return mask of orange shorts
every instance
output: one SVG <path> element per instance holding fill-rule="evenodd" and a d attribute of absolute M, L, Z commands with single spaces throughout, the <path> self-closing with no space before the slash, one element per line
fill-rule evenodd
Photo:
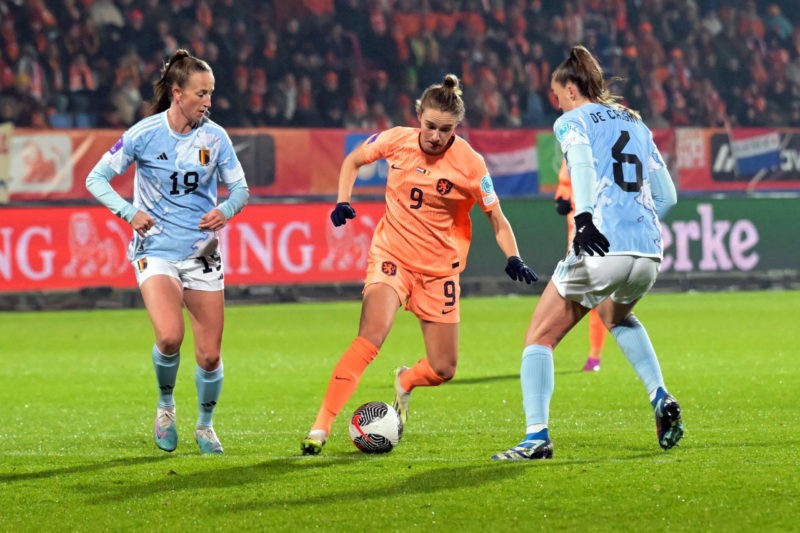
<path fill-rule="evenodd" d="M 386 254 L 374 255 L 370 253 L 365 282 L 365 287 L 375 283 L 383 283 L 392 287 L 405 305 L 405 309 L 411 311 L 419 318 L 423 320 L 440 323 L 458 323 L 460 319 L 460 295 L 459 274 L 442 277 L 423 274 L 410 271 L 404 268 L 393 258 Z"/>

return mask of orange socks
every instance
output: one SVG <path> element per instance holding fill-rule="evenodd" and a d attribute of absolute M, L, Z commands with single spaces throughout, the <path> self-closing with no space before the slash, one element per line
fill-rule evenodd
<path fill-rule="evenodd" d="M 408 370 L 404 372 L 400 375 L 400 384 L 407 392 L 411 392 L 416 386 L 438 386 L 446 381 L 434 371 L 426 358 L 424 358 Z"/>
<path fill-rule="evenodd" d="M 334 369 L 326 394 L 316 420 L 313 425 L 312 429 L 323 429 L 329 435 L 334 420 L 354 392 L 367 366 L 378 355 L 378 349 L 369 341 L 361 337 L 356 337 L 349 347 L 342 356 Z"/>
<path fill-rule="evenodd" d="M 596 309 L 592 309 L 589 314 L 589 330 L 590 354 L 597 354 L 595 357 L 599 359 L 605 340 L 607 331 L 600 318 Z"/>

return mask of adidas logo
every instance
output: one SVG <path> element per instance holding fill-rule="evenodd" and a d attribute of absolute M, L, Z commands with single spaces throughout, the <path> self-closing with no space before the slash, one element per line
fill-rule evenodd
<path fill-rule="evenodd" d="M 157 158 L 157 159 L 162 160 L 168 160 L 168 158 L 166 154 L 162 152 Z"/>

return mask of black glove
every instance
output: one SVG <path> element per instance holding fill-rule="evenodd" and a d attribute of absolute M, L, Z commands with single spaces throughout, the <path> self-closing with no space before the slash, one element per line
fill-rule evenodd
<path fill-rule="evenodd" d="M 583 249 L 588 255 L 593 256 L 595 252 L 602 257 L 609 251 L 609 242 L 605 236 L 597 229 L 592 220 L 592 216 L 589 212 L 584 212 L 574 216 L 575 224 L 575 236 L 573 240 L 573 248 L 576 255 Z"/>
<path fill-rule="evenodd" d="M 337 227 L 345 224 L 347 219 L 354 219 L 356 216 L 356 212 L 349 202 L 339 202 L 331 213 L 330 217 L 333 224 Z"/>
<path fill-rule="evenodd" d="M 559 215 L 565 216 L 572 211 L 572 206 L 570 201 L 561 197 L 557 197 L 555 201 L 556 201 L 556 210 Z"/>
<path fill-rule="evenodd" d="M 506 268 L 505 266 L 505 271 L 512 280 L 517 281 L 524 281 L 528 284 L 538 280 L 538 276 L 531 268 L 526 265 L 520 257 L 516 256 L 508 257 Z"/>

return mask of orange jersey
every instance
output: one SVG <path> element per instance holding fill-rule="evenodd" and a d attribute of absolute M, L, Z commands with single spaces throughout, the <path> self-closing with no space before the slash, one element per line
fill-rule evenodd
<path fill-rule="evenodd" d="M 562 164 L 559 170 L 558 177 L 558 184 L 555 193 L 555 198 L 562 198 L 573 203 L 573 210 L 574 208 L 574 202 L 572 202 L 572 187 L 567 165 L 565 160 L 562 160 Z"/>
<path fill-rule="evenodd" d="M 562 198 L 570 201 L 572 209 L 566 216 L 568 231 L 568 250 L 574 234 L 574 203 L 572 187 L 567 165 L 566 160 L 562 160 L 562 164 L 558 174 L 558 185 L 555 194 L 555 199 Z"/>
<path fill-rule="evenodd" d="M 363 157 L 368 163 L 384 157 L 389 167 L 386 190 L 386 211 L 376 228 L 371 245 L 386 252 L 412 271 L 435 276 L 446 276 L 464 269 L 471 238 L 471 221 L 468 213 L 477 201 L 485 212 L 490 212 L 499 201 L 483 158 L 463 139 L 457 136 L 449 148 L 442 155 L 428 155 L 420 149 L 418 128 L 396 127 L 370 137 L 361 147 Z"/>

